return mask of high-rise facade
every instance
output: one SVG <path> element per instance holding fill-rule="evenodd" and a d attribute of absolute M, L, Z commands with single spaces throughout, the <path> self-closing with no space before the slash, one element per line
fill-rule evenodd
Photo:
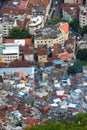
<path fill-rule="evenodd" d="M 85 5 L 81 6 L 79 16 L 79 22 L 81 28 L 82 26 L 82 28 L 87 25 L 87 0 L 85 1 Z"/>

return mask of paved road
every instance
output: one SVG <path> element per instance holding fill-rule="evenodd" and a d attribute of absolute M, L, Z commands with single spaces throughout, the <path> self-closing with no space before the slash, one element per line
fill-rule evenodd
<path fill-rule="evenodd" d="M 50 13 L 50 18 L 54 18 L 52 17 L 57 16 L 60 18 L 60 13 L 61 3 L 59 2 L 56 3 L 57 0 L 54 0 L 53 2 L 53 6 Z"/>
<path fill-rule="evenodd" d="M 54 16 L 58 16 L 60 19 L 60 15 L 61 3 L 57 3 L 57 6 L 56 4 L 55 9 Z"/>

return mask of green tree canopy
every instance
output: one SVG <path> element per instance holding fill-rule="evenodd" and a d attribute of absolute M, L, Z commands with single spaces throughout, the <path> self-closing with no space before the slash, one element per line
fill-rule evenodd
<path fill-rule="evenodd" d="M 82 28 L 80 28 L 80 33 L 83 37 L 84 34 L 87 34 L 87 25 Z"/>
<path fill-rule="evenodd" d="M 79 20 L 78 19 L 74 19 L 70 22 L 70 26 L 77 32 L 79 32 Z"/>
<path fill-rule="evenodd" d="M 81 28 L 79 24 L 79 20 L 78 19 L 74 19 L 70 22 L 70 26 L 74 29 L 73 30 L 77 32 L 82 36 L 85 34 L 87 34 L 87 25 L 82 28 Z"/>
<path fill-rule="evenodd" d="M 33 35 L 29 34 L 28 29 L 24 27 L 25 28 L 21 28 L 21 29 L 17 27 L 13 27 L 13 28 L 9 30 L 9 33 L 8 38 L 17 38 L 15 39 L 23 38 L 21 39 L 26 38 L 31 38 L 32 36 Z"/>
<path fill-rule="evenodd" d="M 51 20 L 53 25 L 55 25 L 59 23 L 60 21 L 61 23 L 61 19 L 57 16 L 54 16 Z"/>
<path fill-rule="evenodd" d="M 74 118 L 74 119 L 70 121 L 64 120 L 62 120 L 54 122 L 47 122 L 42 125 L 33 126 L 30 128 L 25 128 L 25 130 L 87 130 L 87 113 L 80 113 L 82 114 L 77 114 Z"/>
<path fill-rule="evenodd" d="M 76 74 L 77 72 L 77 68 L 74 64 L 73 66 L 69 66 L 67 72 L 69 74 Z"/>
<path fill-rule="evenodd" d="M 18 120 L 15 125 L 18 126 L 22 127 L 22 121 L 20 120 Z"/>
<path fill-rule="evenodd" d="M 87 66 L 87 61 L 77 61 L 79 62 L 75 62 L 73 66 L 69 66 L 67 72 L 69 74 L 71 74 L 82 73 L 83 69 L 83 66 Z"/>
<path fill-rule="evenodd" d="M 54 16 L 51 20 L 48 20 L 46 24 L 48 25 L 53 24 L 51 25 L 56 25 L 60 22 L 62 21 L 58 16 Z"/>
<path fill-rule="evenodd" d="M 87 49 L 80 49 L 77 51 L 76 58 L 82 60 L 80 61 L 85 61 L 83 60 L 87 61 Z"/>

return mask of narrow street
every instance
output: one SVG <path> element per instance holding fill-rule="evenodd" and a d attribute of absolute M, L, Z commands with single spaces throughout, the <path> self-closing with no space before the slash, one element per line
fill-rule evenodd
<path fill-rule="evenodd" d="M 60 18 L 60 16 L 61 4 L 62 2 L 60 0 L 56 1 L 58 0 L 54 0 L 53 3 L 53 4 L 50 14 L 50 18 L 54 18 L 52 17 L 57 16 Z"/>
<path fill-rule="evenodd" d="M 58 16 L 60 19 L 60 15 L 61 3 L 57 3 L 55 7 L 55 9 L 54 16 Z"/>

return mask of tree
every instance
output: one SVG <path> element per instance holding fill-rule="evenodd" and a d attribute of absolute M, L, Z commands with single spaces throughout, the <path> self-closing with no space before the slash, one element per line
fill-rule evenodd
<path fill-rule="evenodd" d="M 20 37 L 23 38 L 29 38 L 27 37 L 31 38 L 31 36 L 28 31 L 28 29 L 24 27 L 25 28 L 20 29 Z"/>
<path fill-rule="evenodd" d="M 55 25 L 59 23 L 60 21 L 61 23 L 61 19 L 59 18 L 58 17 L 58 16 L 54 16 L 51 20 L 53 25 Z"/>
<path fill-rule="evenodd" d="M 85 61 L 83 60 L 87 61 L 87 49 L 80 49 L 77 51 L 76 58 L 82 60 L 80 61 Z"/>
<path fill-rule="evenodd" d="M 74 19 L 70 22 L 70 26 L 77 32 L 79 32 L 79 27 L 80 29 L 79 24 L 79 20 L 78 19 Z"/>
<path fill-rule="evenodd" d="M 83 36 L 85 34 L 87 34 L 87 25 L 82 28 L 80 28 L 80 35 Z"/>
<path fill-rule="evenodd" d="M 60 22 L 62 21 L 58 16 L 54 16 L 51 20 L 47 21 L 46 25 L 52 25 L 50 24 L 55 25 L 56 25 Z"/>
<path fill-rule="evenodd" d="M 79 113 L 81 114 L 77 114 L 74 119 L 74 121 L 73 119 L 74 123 L 78 124 L 76 125 L 85 126 L 87 123 L 86 124 L 87 121 L 87 113 Z"/>
<path fill-rule="evenodd" d="M 28 29 L 24 27 L 25 28 L 21 28 L 21 29 L 17 27 L 13 27 L 13 28 L 9 30 L 9 33 L 8 38 L 13 38 L 18 39 L 22 38 L 21 39 L 27 38 L 31 38 L 32 36 L 33 35 L 29 34 Z"/>
<path fill-rule="evenodd" d="M 46 122 L 42 125 L 37 125 L 36 127 L 36 125 L 29 128 L 25 128 L 25 130 L 87 130 L 87 113 L 79 113 L 81 114 L 77 114 L 74 118 L 74 119 L 70 121 L 64 120 L 62 120 L 54 122 L 50 121 L 51 122 Z"/>
<path fill-rule="evenodd" d="M 69 74 L 76 74 L 77 71 L 76 66 L 72 65 L 74 66 L 69 66 L 67 72 Z"/>
<path fill-rule="evenodd" d="M 71 74 L 82 73 L 83 69 L 83 66 L 87 66 L 87 62 L 85 61 L 78 61 L 80 62 L 75 62 L 73 66 L 69 66 L 67 72 L 69 74 Z"/>
<path fill-rule="evenodd" d="M 18 126 L 22 127 L 22 121 L 20 120 L 18 120 L 15 125 Z"/>
<path fill-rule="evenodd" d="M 17 27 L 13 27 L 13 28 L 9 30 L 9 36 L 7 37 L 12 38 L 17 38 L 17 40 L 20 36 L 20 29 Z"/>

